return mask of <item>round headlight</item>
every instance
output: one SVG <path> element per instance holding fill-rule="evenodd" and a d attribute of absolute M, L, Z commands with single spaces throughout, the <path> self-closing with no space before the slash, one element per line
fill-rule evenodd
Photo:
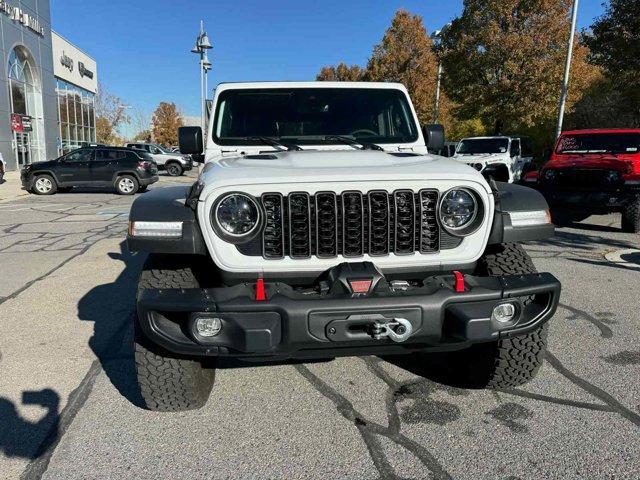
<path fill-rule="evenodd" d="M 223 233 L 231 236 L 238 237 L 245 236 L 251 233 L 258 226 L 259 218 L 259 210 L 255 201 L 249 196 L 245 194 L 234 194 L 228 195 L 218 202 L 215 211 L 215 218 L 219 226 Z"/>
<path fill-rule="evenodd" d="M 465 189 L 458 189 L 454 188 L 445 193 L 441 200 L 440 209 L 440 219 L 444 227 L 448 230 L 460 230 L 470 225 L 476 218 L 478 211 L 478 205 L 475 196 L 469 191 Z"/>

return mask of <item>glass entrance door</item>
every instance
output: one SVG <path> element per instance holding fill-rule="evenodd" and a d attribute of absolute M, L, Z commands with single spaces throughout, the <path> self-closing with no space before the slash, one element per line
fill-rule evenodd
<path fill-rule="evenodd" d="M 20 132 L 15 132 L 15 143 L 16 147 L 15 149 L 16 157 L 18 161 L 18 166 L 23 166 L 31 163 L 31 150 L 30 133 Z"/>

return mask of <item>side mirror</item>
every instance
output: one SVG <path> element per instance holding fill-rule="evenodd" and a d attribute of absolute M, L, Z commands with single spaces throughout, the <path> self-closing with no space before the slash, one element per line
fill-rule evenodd
<path fill-rule="evenodd" d="M 202 154 L 204 149 L 203 142 L 203 133 L 201 127 L 180 127 L 178 130 L 178 135 L 180 152 L 184 154 Z"/>
<path fill-rule="evenodd" d="M 423 132 L 428 151 L 431 153 L 436 153 L 444 150 L 445 144 L 445 134 L 443 125 L 439 124 L 428 124 L 423 127 Z"/>

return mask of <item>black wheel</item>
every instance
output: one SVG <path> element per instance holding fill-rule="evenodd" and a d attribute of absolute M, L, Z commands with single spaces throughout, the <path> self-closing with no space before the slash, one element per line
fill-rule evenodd
<path fill-rule="evenodd" d="M 547 323 L 541 327 L 527 334 L 487 343 L 477 344 L 461 351 L 448 353 L 448 360 L 455 383 L 460 386 L 476 388 L 508 388 L 521 385 L 533 379 L 542 365 L 546 349 L 547 339 Z M 520 245 L 512 244 L 503 244 L 486 253 L 481 259 L 476 271 L 476 275 L 493 276 L 512 275 L 536 273 L 536 269 L 530 257 Z"/>
<path fill-rule="evenodd" d="M 214 383 L 215 369 L 211 362 L 204 363 L 199 359 L 178 356 L 152 343 L 147 339 L 136 321 L 135 328 L 135 360 L 138 386 L 147 408 L 156 411 L 180 411 L 201 408 L 207 402 Z M 147 289 L 174 288 L 197 288 L 199 284 L 191 268 L 185 265 L 184 257 L 150 255 L 145 264 L 138 283 L 138 294 Z"/>
<path fill-rule="evenodd" d="M 146 186 L 140 186 L 138 190 L 138 192 L 143 193 L 141 192 L 146 192 L 148 190 L 148 186 L 144 185 Z"/>
<path fill-rule="evenodd" d="M 173 177 L 177 177 L 182 175 L 183 173 L 183 168 L 179 163 L 175 162 L 171 162 L 166 165 L 166 170 L 169 175 Z"/>
<path fill-rule="evenodd" d="M 117 179 L 115 183 L 115 187 L 118 193 L 122 195 L 134 195 L 138 191 L 139 187 L 138 182 L 136 178 L 130 175 L 123 175 Z"/>
<path fill-rule="evenodd" d="M 640 233 L 640 195 L 636 195 L 624 208 L 622 214 L 622 231 L 629 233 Z"/>
<path fill-rule="evenodd" d="M 49 175 L 45 174 L 37 175 L 34 180 L 32 190 L 35 194 L 40 195 L 50 195 L 55 194 L 58 189 L 57 184 L 53 177 Z"/>

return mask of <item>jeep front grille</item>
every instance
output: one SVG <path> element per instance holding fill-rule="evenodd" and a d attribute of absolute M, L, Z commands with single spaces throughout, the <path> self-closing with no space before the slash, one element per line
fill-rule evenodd
<path fill-rule="evenodd" d="M 295 259 L 314 257 L 331 258 L 340 255 L 347 257 L 359 257 L 364 255 L 379 256 L 391 254 L 436 253 L 440 248 L 440 230 L 437 218 L 438 190 L 426 189 L 421 191 L 399 190 L 392 193 L 376 189 L 367 193 L 350 191 L 339 194 L 331 192 L 320 192 L 312 196 L 306 193 L 296 192 L 284 197 L 277 193 L 265 193 L 261 198 L 266 216 L 262 239 L 262 255 L 268 259 L 276 259 L 288 256 Z"/>

